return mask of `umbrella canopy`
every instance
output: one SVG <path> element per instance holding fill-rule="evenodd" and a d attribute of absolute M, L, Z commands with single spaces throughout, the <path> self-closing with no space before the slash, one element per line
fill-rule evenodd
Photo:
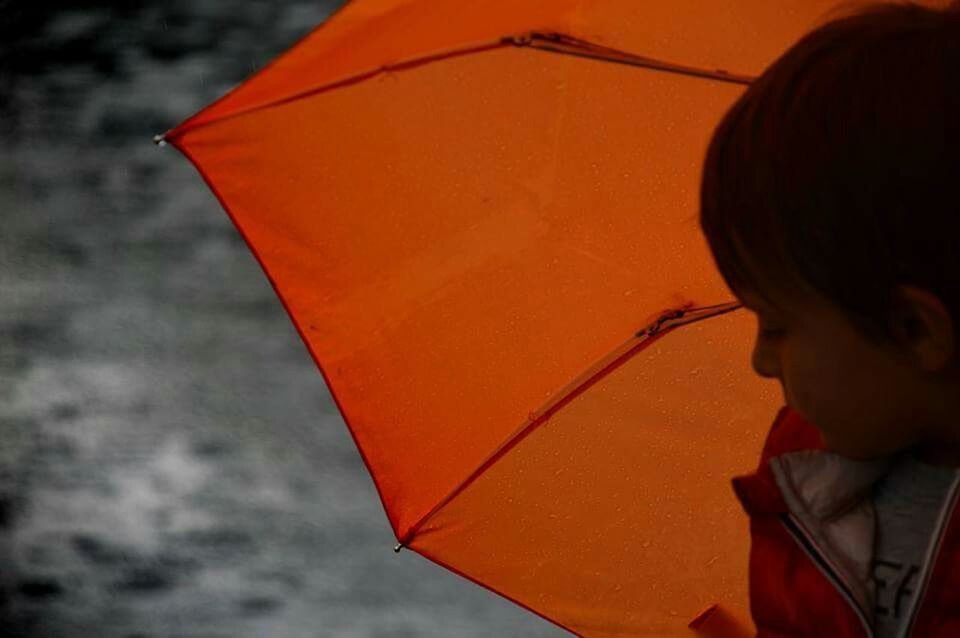
<path fill-rule="evenodd" d="M 629 0 L 491 0 L 481 3 L 411 0 L 353 0 L 255 76 L 163 136 L 193 161 L 252 250 L 327 382 L 376 486 L 398 543 L 581 636 L 684 635 L 729 613 L 747 624 L 749 526 L 728 479 L 755 466 L 767 430 L 784 398 L 777 382 L 756 377 L 749 365 L 755 322 L 738 304 L 717 271 L 697 222 L 700 167 L 713 127 L 750 81 L 835 4 L 827 0 L 674 0 L 654 3 Z"/>

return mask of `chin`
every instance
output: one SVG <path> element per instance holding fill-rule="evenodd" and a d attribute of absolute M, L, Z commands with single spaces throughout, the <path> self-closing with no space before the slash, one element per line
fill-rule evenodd
<path fill-rule="evenodd" d="M 841 446 L 835 446 L 825 439 L 826 449 L 837 454 L 852 460 L 863 461 L 869 461 L 879 459 L 885 455 L 873 452 L 855 449 L 846 449 Z"/>
<path fill-rule="evenodd" d="M 838 444 L 834 441 L 821 430 L 820 433 L 826 450 L 845 457 L 856 460 L 862 460 L 864 455 L 858 451 L 846 448 L 842 445 Z"/>
<path fill-rule="evenodd" d="M 850 452 L 837 450 L 836 453 L 847 458 L 852 460 L 863 461 L 869 461 L 878 458 L 876 455 L 867 454 L 856 452 Z"/>

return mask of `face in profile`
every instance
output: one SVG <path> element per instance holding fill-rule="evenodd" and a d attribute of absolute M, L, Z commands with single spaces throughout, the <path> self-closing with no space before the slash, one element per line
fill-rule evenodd
<path fill-rule="evenodd" d="M 752 366 L 758 375 L 779 380 L 786 403 L 820 430 L 827 449 L 854 459 L 866 460 L 896 453 L 915 444 L 918 439 L 918 399 L 914 389 L 916 371 L 890 350 L 875 345 L 862 336 L 840 311 L 822 299 L 767 293 L 763 296 L 750 291 L 739 291 L 737 295 L 747 309 L 755 315 L 757 326 L 756 338 L 752 354 Z"/>

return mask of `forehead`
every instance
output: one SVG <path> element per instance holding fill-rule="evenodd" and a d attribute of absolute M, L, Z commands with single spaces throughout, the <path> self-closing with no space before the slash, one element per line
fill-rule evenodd
<path fill-rule="evenodd" d="M 738 248 L 742 266 L 741 272 L 727 281 L 735 295 L 747 308 L 772 314 L 788 315 L 799 315 L 817 311 L 821 307 L 830 305 L 815 288 L 811 287 L 807 281 L 796 275 L 795 269 L 788 267 L 775 268 L 761 263 L 748 251 L 743 250 L 739 237 L 735 236 L 733 241 Z"/>
<path fill-rule="evenodd" d="M 733 278 L 728 281 L 734 294 L 748 309 L 755 310 L 776 311 L 785 309 L 789 304 L 788 294 L 767 275 L 763 273 L 763 269 L 758 269 L 752 265 L 748 265 L 748 275 Z"/>

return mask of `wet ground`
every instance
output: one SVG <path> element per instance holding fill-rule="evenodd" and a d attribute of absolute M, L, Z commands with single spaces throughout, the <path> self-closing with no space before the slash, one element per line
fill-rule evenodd
<path fill-rule="evenodd" d="M 320 22 L 338 3 L 268 0 L 176 0 L 125 4 L 123 9 L 95 1 L 76 11 L 66 2 L 0 1 L 0 300 L 0 635 L 57 637 L 560 636 L 568 633 L 409 551 L 393 552 L 394 539 L 376 492 L 322 379 L 256 261 L 193 168 L 173 148 L 156 148 L 151 140 L 232 87 Z"/>

